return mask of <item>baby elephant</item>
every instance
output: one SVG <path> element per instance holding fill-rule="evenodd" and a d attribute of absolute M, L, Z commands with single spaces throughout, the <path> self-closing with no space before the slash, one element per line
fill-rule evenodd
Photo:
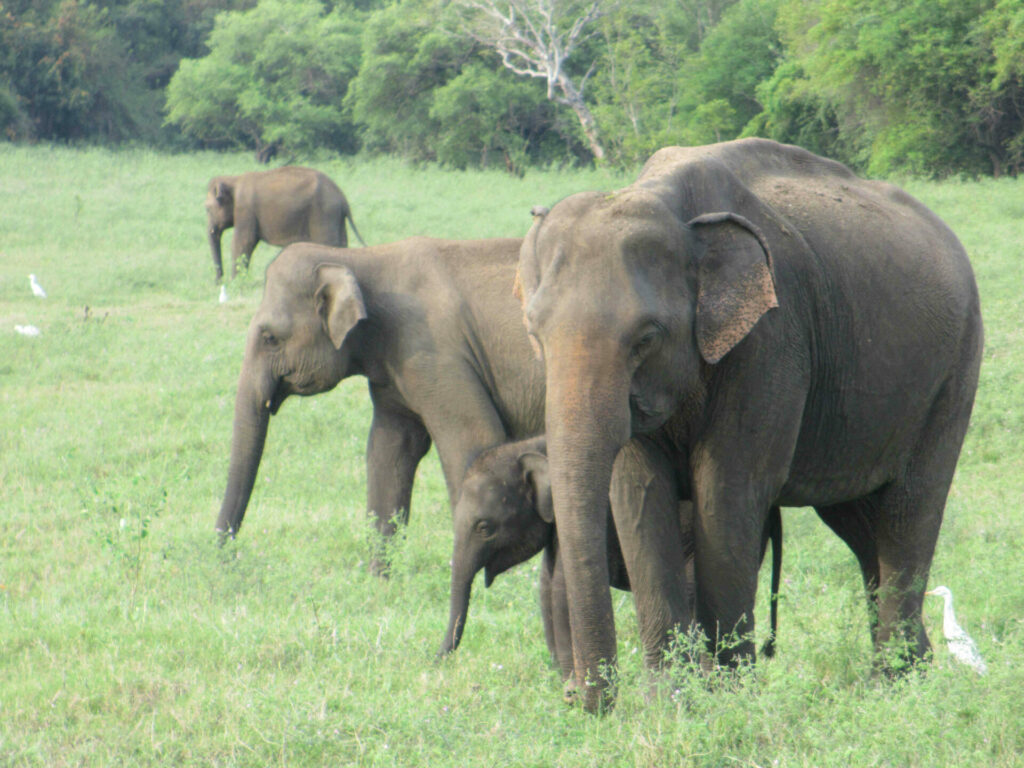
<path fill-rule="evenodd" d="M 337 185 L 321 172 L 306 167 L 288 166 L 267 171 L 247 173 L 235 176 L 219 176 L 210 180 L 205 205 L 208 216 L 208 234 L 218 283 L 222 280 L 221 237 L 224 230 L 234 227 L 232 242 L 232 277 L 236 275 L 239 258 L 246 269 L 253 251 L 260 240 L 279 247 L 302 241 L 342 247 L 347 247 L 346 218 L 361 244 L 365 245 L 353 221 L 347 200 Z"/>
<path fill-rule="evenodd" d="M 544 436 L 503 444 L 482 453 L 468 468 L 454 512 L 454 544 L 452 562 L 450 620 L 439 654 L 444 655 L 458 647 L 464 629 L 474 576 L 483 568 L 486 586 L 490 586 L 496 576 L 544 550 L 540 583 L 541 612 L 548 647 L 565 680 L 573 673 L 572 647 L 564 579 L 558 551 Z M 777 618 L 777 601 L 781 564 L 781 516 L 778 507 L 772 508 L 762 542 L 762 558 L 769 539 L 773 547 L 770 635 L 762 650 L 765 656 L 773 656 Z M 629 591 L 630 584 L 610 511 L 608 518 L 608 561 L 610 586 Z M 687 555 L 686 579 L 690 592 L 685 598 L 692 604 L 694 599 L 692 505 L 689 501 L 679 501 L 680 526 L 684 540 L 680 543 Z"/>

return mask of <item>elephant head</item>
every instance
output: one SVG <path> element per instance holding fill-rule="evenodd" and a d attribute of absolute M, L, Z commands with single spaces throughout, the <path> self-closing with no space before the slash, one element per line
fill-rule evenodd
<path fill-rule="evenodd" d="M 221 239 L 224 231 L 234 226 L 234 207 L 235 177 L 221 176 L 210 180 L 204 205 L 207 212 L 208 222 L 207 232 L 214 262 L 218 269 L 217 280 L 222 278 L 222 270 L 220 266 L 222 262 Z"/>
<path fill-rule="evenodd" d="M 450 653 L 458 647 L 465 624 L 474 577 L 482 568 L 485 573 L 485 585 L 489 587 L 495 577 L 512 567 L 531 558 L 551 542 L 554 532 L 547 458 L 544 454 L 544 442 L 541 438 L 519 443 L 509 443 L 481 454 L 468 468 L 454 512 L 454 542 L 452 563 L 450 620 L 438 655 Z"/>
<path fill-rule="evenodd" d="M 733 208 L 718 190 L 702 196 L 701 189 L 722 190 L 714 179 L 681 180 L 646 174 L 647 179 L 616 193 L 579 193 L 558 203 L 545 215 L 537 216 L 521 250 L 518 280 L 526 327 L 546 365 L 546 431 L 553 501 L 570 607 L 576 679 L 585 707 L 595 712 L 612 701 L 601 665 L 614 665 L 616 644 L 608 577 L 604 518 L 613 464 L 618 451 L 633 434 L 653 432 L 678 413 L 695 412 L 704 400 L 712 368 L 749 333 L 762 315 L 776 304 L 771 258 L 761 230 Z"/>
<path fill-rule="evenodd" d="M 217 523 L 222 539 L 238 532 L 255 482 L 270 419 L 289 395 L 312 395 L 330 390 L 348 375 L 358 355 L 360 323 L 367 315 L 360 287 L 350 269 L 337 262 L 301 259 L 308 249 L 317 247 L 304 245 L 282 252 L 268 268 L 263 299 L 249 326 L 244 359 L 237 389 L 228 482 Z"/>

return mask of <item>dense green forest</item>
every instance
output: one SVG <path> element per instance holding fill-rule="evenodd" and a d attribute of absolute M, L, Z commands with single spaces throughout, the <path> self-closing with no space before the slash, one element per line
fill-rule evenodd
<path fill-rule="evenodd" d="M 499 166 L 518 173 L 528 166 L 592 163 L 635 164 L 665 144 L 697 144 L 754 134 L 797 143 L 874 175 L 905 173 L 932 176 L 1018 174 L 1024 167 L 1024 0 L 95 0 L 0 0 L 0 132 L 8 141 L 135 142 L 168 149 L 252 149 L 263 159 L 308 157 L 317 153 L 385 153 L 457 168 Z"/>

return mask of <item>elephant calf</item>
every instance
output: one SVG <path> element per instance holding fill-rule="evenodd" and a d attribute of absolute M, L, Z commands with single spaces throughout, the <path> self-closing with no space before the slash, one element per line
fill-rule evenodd
<path fill-rule="evenodd" d="M 573 671 L 572 647 L 567 598 L 554 520 L 545 437 L 537 437 L 504 444 L 483 452 L 468 468 L 454 512 L 454 541 L 452 561 L 450 620 L 439 654 L 447 654 L 458 647 L 464 629 L 474 577 L 483 568 L 487 587 L 496 576 L 544 550 L 540 579 L 540 602 L 546 641 L 553 660 L 558 664 L 563 680 L 568 680 Z M 771 539 L 773 551 L 770 634 L 762 652 L 772 657 L 777 623 L 777 599 L 781 567 L 781 516 L 778 507 L 772 510 L 761 551 Z M 609 514 L 607 546 L 610 586 L 629 592 L 630 584 L 614 523 Z M 685 602 L 694 603 L 692 505 L 689 501 L 678 501 L 678 512 L 684 537 L 683 547 L 687 554 Z M 620 463 L 613 485 L 635 474 L 635 469 Z"/>
<path fill-rule="evenodd" d="M 208 216 L 208 234 L 218 283 L 222 280 L 221 236 L 224 230 L 234 227 L 232 242 L 232 277 L 236 275 L 239 258 L 246 269 L 253 251 L 260 240 L 279 246 L 304 241 L 343 247 L 347 246 L 346 218 L 360 242 L 364 244 L 352 218 L 348 202 L 339 187 L 323 173 L 309 168 L 288 166 L 268 171 L 252 172 L 234 176 L 218 176 L 209 181 L 205 206 Z"/>

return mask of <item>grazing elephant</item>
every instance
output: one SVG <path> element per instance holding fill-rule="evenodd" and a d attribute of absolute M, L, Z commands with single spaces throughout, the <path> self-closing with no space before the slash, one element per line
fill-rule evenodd
<path fill-rule="evenodd" d="M 271 417 L 290 394 L 312 395 L 332 389 L 346 376 L 365 375 L 374 409 L 367 450 L 368 509 L 385 538 L 407 519 L 415 470 L 433 440 L 436 445 L 453 506 L 469 461 L 488 447 L 538 432 L 543 423 L 543 369 L 531 351 L 511 289 L 521 239 L 454 241 L 418 238 L 361 249 L 340 249 L 304 243 L 287 246 L 268 267 L 262 301 L 250 324 L 237 392 L 228 481 L 216 527 L 223 537 L 238 533 L 254 484 Z M 375 558 L 372 569 L 383 574 L 386 564 Z"/>
<path fill-rule="evenodd" d="M 570 610 L 576 679 L 588 711 L 613 702 L 601 665 L 615 666 L 615 634 L 607 573 L 605 508 L 615 457 L 633 434 L 649 435 L 644 451 L 673 471 L 694 502 L 696 615 L 714 645 L 725 633 L 737 632 L 738 645 L 716 646 L 721 663 L 752 656 L 753 609 L 761 534 L 772 506 L 812 506 L 855 552 L 873 608 L 871 631 L 880 669 L 895 669 L 880 651 L 893 638 L 906 643 L 906 662 L 924 658 L 930 647 L 921 619 L 922 598 L 948 492 L 976 392 L 983 336 L 978 294 L 969 260 L 954 234 L 927 208 L 891 184 L 860 180 L 845 167 L 795 147 L 752 138 L 700 147 L 668 147 L 652 155 L 634 184 L 613 193 L 579 193 L 538 214 L 523 244 L 517 281 L 527 329 L 545 362 L 547 437 L 553 502 Z M 673 592 L 657 582 L 633 578 L 639 568 L 658 573 L 683 572 L 685 553 L 666 532 L 678 526 L 664 510 L 662 526 L 646 526 L 654 535 L 619 539 L 635 593 L 642 636 L 658 641 L 682 613 Z M 612 500 L 615 527 L 622 532 L 638 523 Z"/>
<path fill-rule="evenodd" d="M 450 618 L 439 656 L 457 649 L 465 626 L 474 576 L 483 568 L 486 587 L 490 586 L 496 576 L 544 550 L 540 581 L 541 612 L 548 649 L 566 681 L 573 673 L 572 647 L 563 571 L 555 529 L 545 437 L 504 444 L 480 453 L 467 470 L 455 509 Z M 773 551 L 770 634 L 762 650 L 768 657 L 773 656 L 777 621 L 777 600 L 781 570 L 782 540 L 780 508 L 773 506 L 764 534 L 761 557 L 770 538 Z M 694 601 L 692 503 L 680 500 L 677 505 L 682 548 L 686 554 L 686 603 Z M 619 544 L 619 538 L 608 513 L 607 560 L 610 586 L 629 591 L 630 582 Z M 649 476 L 638 483 L 641 474 L 621 461 L 612 477 L 612 498 L 625 497 L 615 486 L 643 486 L 646 490 L 661 480 Z"/>
<path fill-rule="evenodd" d="M 232 278 L 236 274 L 240 256 L 243 268 L 247 268 L 253 251 L 260 240 L 279 246 L 305 241 L 343 247 L 347 245 L 345 219 L 349 221 L 357 238 L 365 245 L 355 226 L 347 200 L 337 185 L 323 173 L 309 168 L 289 166 L 267 171 L 251 172 L 235 176 L 218 176 L 209 181 L 205 206 L 208 216 L 208 233 L 218 283 L 222 280 L 221 236 L 224 230 L 234 227 L 232 242 Z"/>

